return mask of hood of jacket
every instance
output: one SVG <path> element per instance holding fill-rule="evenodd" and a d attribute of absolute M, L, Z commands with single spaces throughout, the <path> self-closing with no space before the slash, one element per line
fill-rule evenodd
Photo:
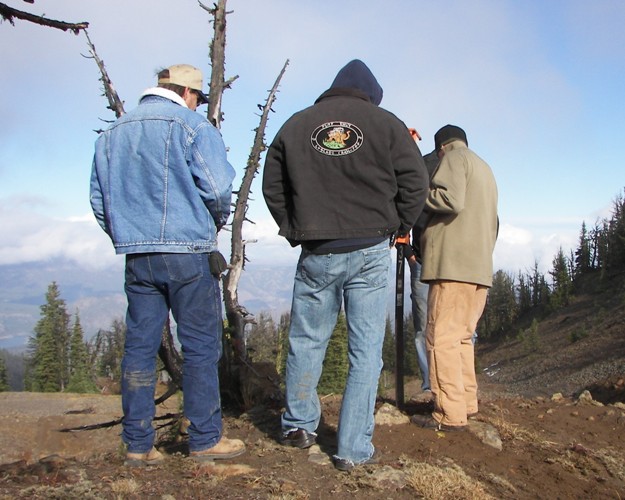
<path fill-rule="evenodd" d="M 330 88 L 332 89 L 341 88 L 346 88 L 357 89 L 365 93 L 373 104 L 378 105 L 382 102 L 383 90 L 374 75 L 363 61 L 356 59 L 346 64 L 337 74 Z"/>

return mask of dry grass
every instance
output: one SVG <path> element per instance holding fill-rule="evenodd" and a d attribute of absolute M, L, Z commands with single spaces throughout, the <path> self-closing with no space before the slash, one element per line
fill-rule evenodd
<path fill-rule="evenodd" d="M 489 423 L 496 428 L 502 441 L 515 441 L 528 443 L 544 450 L 553 450 L 557 447 L 557 443 L 545 440 L 540 434 L 526 429 L 516 424 L 511 423 L 507 421 L 502 417 L 496 417 L 489 419 Z"/>
<path fill-rule="evenodd" d="M 495 498 L 486 491 L 481 483 L 468 476 L 460 467 L 455 464 L 439 466 L 418 462 L 406 463 L 406 473 L 407 485 L 413 489 L 416 493 L 430 500 L 446 500 L 452 498 L 456 500 L 487 500 Z"/>
<path fill-rule="evenodd" d="M 140 490 L 141 486 L 134 478 L 130 478 L 128 479 L 122 479 L 114 481 L 109 485 L 113 493 L 117 495 L 120 499 L 136 493 Z"/>

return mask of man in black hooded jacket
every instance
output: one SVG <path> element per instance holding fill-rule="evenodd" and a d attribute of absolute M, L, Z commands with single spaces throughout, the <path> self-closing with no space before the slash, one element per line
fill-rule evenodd
<path fill-rule="evenodd" d="M 315 443 L 321 413 L 316 391 L 327 346 L 344 300 L 348 332 L 349 369 L 339 421 L 337 454 L 332 458 L 337 469 L 350 470 L 356 465 L 373 462 L 374 449 L 371 441 L 374 425 L 373 414 L 379 376 L 382 366 L 382 345 L 384 336 L 390 265 L 389 237 L 408 234 L 422 210 L 428 190 L 428 175 L 420 152 L 404 123 L 391 113 L 379 107 L 382 97 L 382 89 L 368 67 L 361 60 L 353 60 L 340 70 L 330 88 L 317 99 L 314 105 L 293 115 L 281 128 L 269 148 L 264 168 L 263 195 L 281 234 L 294 246 L 302 246 L 294 283 L 286 377 L 286 408 L 282 417 L 283 443 L 305 449 Z"/>

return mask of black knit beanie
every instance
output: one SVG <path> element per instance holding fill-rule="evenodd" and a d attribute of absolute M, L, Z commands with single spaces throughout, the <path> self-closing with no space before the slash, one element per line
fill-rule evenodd
<path fill-rule="evenodd" d="M 462 140 L 468 147 L 468 142 L 465 131 L 458 126 L 450 125 L 446 125 L 437 131 L 435 135 L 435 151 L 439 151 L 442 146 L 454 140 Z"/>

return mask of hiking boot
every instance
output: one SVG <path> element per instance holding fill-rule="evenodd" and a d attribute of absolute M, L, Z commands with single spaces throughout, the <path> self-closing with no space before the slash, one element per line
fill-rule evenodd
<path fill-rule="evenodd" d="M 349 459 L 341 458 L 335 455 L 332 458 L 333 464 L 337 470 L 345 472 L 351 472 L 355 467 L 365 465 L 375 465 L 379 464 L 379 457 L 376 449 L 372 456 L 368 459 L 362 462 L 356 463 Z"/>
<path fill-rule="evenodd" d="M 431 415 L 413 415 L 410 420 L 414 424 L 427 429 L 433 429 L 439 431 L 452 432 L 465 430 L 466 425 L 457 426 L 453 426 L 445 424 L 440 423 L 434 419 Z"/>
<path fill-rule="evenodd" d="M 150 451 L 145 453 L 132 453 L 130 452 L 126 454 L 126 458 L 123 465 L 130 467 L 140 467 L 151 466 L 156 465 L 160 463 L 164 460 L 164 457 L 154 446 Z"/>
<path fill-rule="evenodd" d="M 201 451 L 190 451 L 189 457 L 198 462 L 204 462 L 222 459 L 230 459 L 243 454 L 246 450 L 246 447 L 242 440 L 222 437 L 218 443 L 212 447 Z"/>
<path fill-rule="evenodd" d="M 298 448 L 305 449 L 310 447 L 316 443 L 317 434 L 313 432 L 309 432 L 303 429 L 295 428 L 284 432 L 281 438 L 281 444 Z"/>

